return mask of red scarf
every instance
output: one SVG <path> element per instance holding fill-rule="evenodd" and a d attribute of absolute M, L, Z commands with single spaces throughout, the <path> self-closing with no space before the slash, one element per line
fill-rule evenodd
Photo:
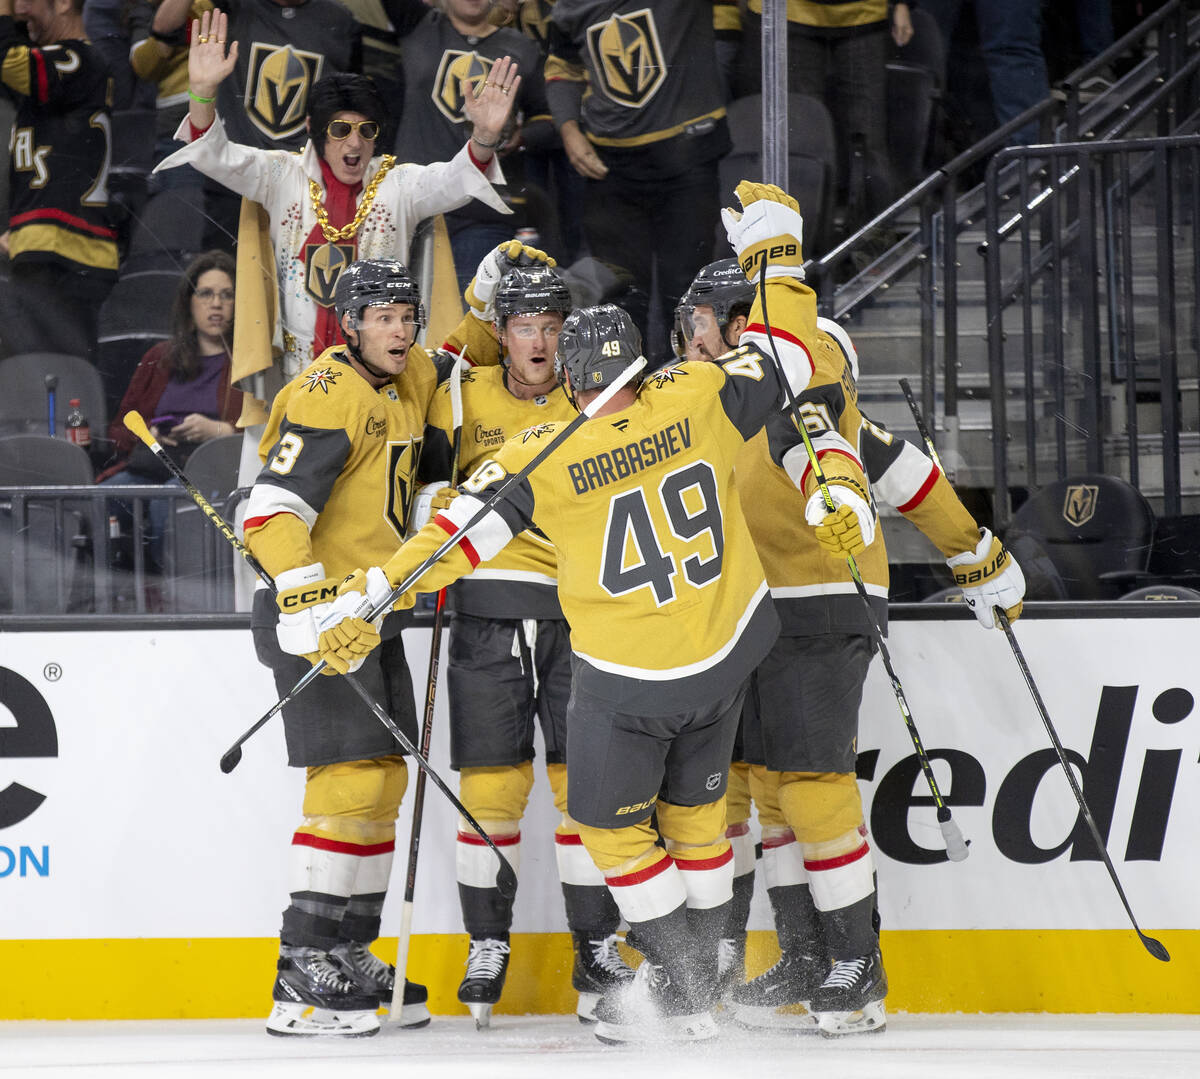
<path fill-rule="evenodd" d="M 322 158 L 320 165 L 325 190 L 324 203 L 330 226 L 337 229 L 349 224 L 357 210 L 357 198 L 364 186 L 360 182 L 351 187 L 337 179 L 327 162 Z M 312 345 L 312 357 L 319 356 L 325 349 L 344 342 L 334 307 L 318 306 L 316 315 Z M 306 244 L 321 245 L 327 242 L 321 227 L 318 223 L 309 234 Z M 351 259 L 357 258 L 357 235 L 349 239 L 336 241 L 340 245 L 351 244 L 354 249 Z M 304 255 L 301 251 L 300 258 L 304 262 Z"/>

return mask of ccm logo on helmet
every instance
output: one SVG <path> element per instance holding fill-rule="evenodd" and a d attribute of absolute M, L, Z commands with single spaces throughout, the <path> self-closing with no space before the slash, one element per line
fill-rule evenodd
<path fill-rule="evenodd" d="M 300 605 L 307 606 L 313 603 L 331 601 L 336 598 L 337 590 L 336 584 L 325 584 L 321 586 L 285 596 L 282 601 L 282 606 L 286 609 Z"/>
<path fill-rule="evenodd" d="M 798 245 L 792 241 L 791 243 L 777 244 L 768 250 L 764 249 L 749 255 L 740 263 L 744 273 L 749 272 L 757 261 L 764 260 L 772 260 L 789 257 L 795 257 L 798 253 Z"/>

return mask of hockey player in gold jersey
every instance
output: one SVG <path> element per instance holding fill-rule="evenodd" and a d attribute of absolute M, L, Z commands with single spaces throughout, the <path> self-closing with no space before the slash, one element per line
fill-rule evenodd
<path fill-rule="evenodd" d="M 360 559 L 383 558 L 402 540 L 427 411 L 436 383 L 433 362 L 414 339 L 423 319 L 417 289 L 404 266 L 392 259 L 354 262 L 337 280 L 336 305 L 347 344 L 326 351 L 278 393 L 259 449 L 264 465 L 252 489 L 245 522 L 246 544 L 277 582 L 275 601 L 264 589 L 256 595 L 252 625 L 259 659 L 271 668 L 279 687 L 290 687 L 310 665 L 304 657 L 316 654 L 320 624 L 340 580 Z M 373 1035 L 379 1028 L 375 1007 L 390 1003 L 395 973 L 368 950 L 377 936 L 394 848 L 395 820 L 407 780 L 407 767 L 391 736 L 341 678 L 323 678 L 283 710 L 289 765 L 307 768 L 302 822 L 293 835 L 289 876 L 291 900 L 283 915 L 279 967 L 268 1031 L 274 1034 Z M 364 662 L 356 675 L 413 741 L 416 737 L 414 698 L 397 615 L 382 621 L 383 647 Z M 419 1026 L 429 1022 L 424 986 L 405 987 L 402 1025 Z"/>
<path fill-rule="evenodd" d="M 681 364 L 650 376 L 638 390 L 622 389 L 555 454 L 509 489 L 504 499 L 483 503 L 561 428 L 551 423 L 525 430 L 479 467 L 453 502 L 382 567 L 392 587 L 406 580 L 444 540 L 484 509 L 484 516 L 416 583 L 423 591 L 446 584 L 493 557 L 522 530 L 537 526 L 558 548 L 559 598 L 571 627 L 573 682 L 567 720 L 568 810 L 647 960 L 633 989 L 601 999 L 597 1036 L 610 1041 L 712 1038 L 717 942 L 724 928 L 731 894 L 732 858 L 724 833 L 724 788 L 747 676 L 768 652 L 779 627 L 733 485 L 733 462 L 744 444 L 783 403 L 776 366 L 755 344 L 729 352 L 715 364 Z M 625 370 L 640 351 L 640 337 L 625 312 L 609 305 L 573 313 L 560 336 L 556 362 L 568 393 L 584 408 Z M 752 264 L 759 250 L 798 253 L 801 223 L 794 201 L 776 188 L 742 183 L 738 191 L 745 214 L 728 213 L 727 226 L 735 250 Z M 819 371 L 809 345 L 815 337 L 815 298 L 795 274 L 799 261 L 769 280 L 782 370 L 798 392 Z M 347 617 L 321 634 L 321 655 L 339 663 L 370 641 L 370 626 L 354 618 L 365 576 L 357 573 L 335 604 Z M 855 479 L 849 456 L 838 474 Z"/>
<path fill-rule="evenodd" d="M 572 976 L 581 1019 L 591 1020 L 600 994 L 634 976 L 617 952 L 615 932 L 621 918 L 566 809 L 566 708 L 571 684 L 569 630 L 557 597 L 557 552 L 544 536 L 527 530 L 450 589 L 448 606 L 452 609 L 447 670 L 451 767 L 460 772 L 460 799 L 516 868 L 521 863 L 521 823 L 534 779 L 534 714 L 542 729 L 547 772 L 561 818 L 555 833 L 555 852 L 575 954 Z M 421 471 L 424 479 L 441 478 L 441 487 L 452 472 L 454 424 L 461 426 L 461 471 L 468 476 L 509 438 L 531 426 L 570 420 L 576 414 L 554 375 L 554 356 L 563 322 L 572 307 L 571 295 L 552 263 L 513 267 L 496 283 L 496 268 L 542 254 L 512 240 L 486 256 L 467 294 L 473 310 L 467 322 L 491 319 L 496 335 L 477 335 L 471 358 L 478 366 L 462 375 L 460 418 L 453 415 L 449 381 L 439 387 L 429 413 Z M 484 1027 L 503 989 L 509 959 L 513 901 L 497 887 L 497 859 L 472 830 L 462 826 L 456 835 L 456 870 L 464 925 L 470 935 L 467 969 L 457 995 Z"/>
<path fill-rule="evenodd" d="M 744 712 L 743 751 L 763 833 L 764 868 L 783 957 L 768 973 L 732 991 L 738 1017 L 749 1025 L 788 1025 L 835 1034 L 882 1028 L 886 982 L 878 949 L 874 872 L 854 772 L 858 711 L 862 686 L 873 652 L 868 614 L 847 570 L 844 535 L 836 542 L 832 528 L 789 536 L 785 523 L 804 513 L 815 524 L 827 515 L 815 499 L 808 459 L 793 424 L 775 450 L 790 448 L 783 468 L 773 459 L 763 435 L 748 444 L 737 466 L 739 492 L 784 628 L 770 655 L 753 675 Z M 857 409 L 857 357 L 850 339 L 836 323 L 820 318 L 821 348 L 837 354 L 841 378 L 827 385 L 811 385 L 799 397 L 799 409 L 818 452 L 835 427 L 859 454 L 874 491 L 920 527 L 956 566 L 988 563 L 994 540 L 978 527 L 931 460 L 914 447 L 870 423 Z M 729 270 L 735 259 L 704 268 L 686 297 L 679 317 L 691 356 L 711 355 L 745 330 L 753 292 Z M 848 524 L 863 531 L 864 547 L 854 550 L 877 622 L 886 627 L 887 558 L 881 535 L 871 541 L 857 514 Z M 1023 588 L 1019 568 L 1006 556 L 967 596 L 988 607 L 995 600 L 1017 617 Z M 734 922 L 728 945 L 743 943 L 752 877 L 746 876 L 740 923 Z M 729 815 L 729 831 L 748 838 L 749 798 Z M 808 1006 L 806 1014 L 780 1013 L 782 1005 Z"/>

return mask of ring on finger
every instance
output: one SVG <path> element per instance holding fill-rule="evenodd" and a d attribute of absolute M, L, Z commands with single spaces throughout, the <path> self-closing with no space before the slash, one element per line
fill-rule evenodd
<path fill-rule="evenodd" d="M 207 35 L 200 35 L 198 39 L 200 44 L 206 44 L 209 40 Z"/>

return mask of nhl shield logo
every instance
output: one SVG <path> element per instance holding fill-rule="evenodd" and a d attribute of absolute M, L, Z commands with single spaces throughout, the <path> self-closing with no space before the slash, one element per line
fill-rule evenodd
<path fill-rule="evenodd" d="M 1070 486 L 1066 489 L 1062 514 L 1065 520 L 1074 527 L 1080 527 L 1093 518 L 1098 504 L 1098 487 L 1094 485 L 1079 484 Z"/>
<path fill-rule="evenodd" d="M 653 14 L 649 8 L 625 14 L 616 14 L 606 21 L 589 27 L 586 33 L 587 42 L 602 91 L 613 100 L 628 107 L 641 108 L 651 99 L 665 80 L 666 68 Z"/>
<path fill-rule="evenodd" d="M 326 243 L 322 244 L 307 244 L 305 248 L 305 291 L 318 305 L 328 308 L 333 306 L 337 281 L 341 273 L 355 259 L 355 246 L 351 243 L 341 244 Z"/>
<path fill-rule="evenodd" d="M 291 46 L 254 42 L 251 47 L 246 85 L 245 106 L 248 117 L 257 128 L 273 140 L 287 139 L 303 130 L 309 92 L 313 83 L 320 77 L 324 58 L 316 53 L 295 49 Z"/>
<path fill-rule="evenodd" d="M 466 120 L 463 113 L 464 91 L 475 94 L 486 80 L 492 68 L 493 61 L 474 52 L 464 52 L 457 50 L 447 50 L 443 55 L 433 87 L 432 98 L 439 111 L 453 123 L 462 123 Z"/>

